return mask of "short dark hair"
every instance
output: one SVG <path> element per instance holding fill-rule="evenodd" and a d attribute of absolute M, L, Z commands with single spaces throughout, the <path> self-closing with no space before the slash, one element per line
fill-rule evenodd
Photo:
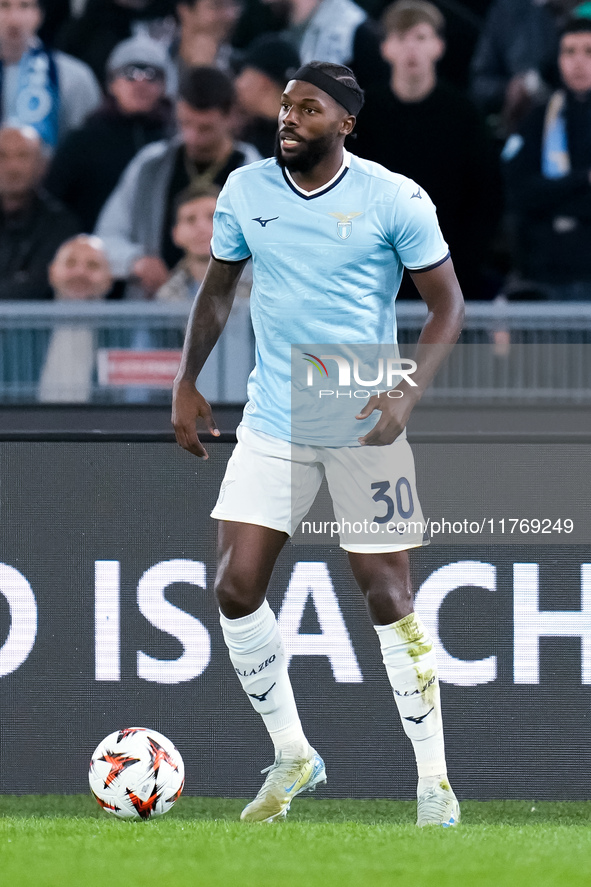
<path fill-rule="evenodd" d="M 431 25 L 437 35 L 443 37 L 445 30 L 445 18 L 437 6 L 427 0 L 397 0 L 384 10 L 381 20 L 382 30 L 386 37 L 393 33 L 404 33 L 419 24 L 425 23 Z"/>
<path fill-rule="evenodd" d="M 200 66 L 186 69 L 181 76 L 178 93 L 178 98 L 184 101 L 196 110 L 206 110 L 217 109 L 227 114 L 232 108 L 235 98 L 234 86 L 229 76 L 217 68 L 208 66 Z"/>
<path fill-rule="evenodd" d="M 191 202 L 204 198 L 213 198 L 217 200 L 221 189 L 217 186 L 212 184 L 210 185 L 190 185 L 177 194 L 173 202 L 173 220 L 177 218 L 178 212 L 181 207 Z"/>
<path fill-rule="evenodd" d="M 177 5 L 181 5 L 192 8 L 196 7 L 199 2 L 202 2 L 202 0 L 177 0 Z M 243 6 L 243 0 L 236 0 L 237 5 Z M 168 3 L 171 0 L 167 0 Z"/>
<path fill-rule="evenodd" d="M 329 62 L 316 61 L 307 62 L 308 67 L 317 69 L 326 75 L 342 83 L 350 89 L 359 99 L 362 107 L 364 103 L 364 91 L 359 85 L 356 79 L 354 72 L 347 66 Z"/>
<path fill-rule="evenodd" d="M 561 38 L 568 34 L 575 33 L 584 33 L 588 32 L 591 33 L 591 17 L 584 16 L 573 16 L 569 18 L 561 30 L 560 37 Z"/>

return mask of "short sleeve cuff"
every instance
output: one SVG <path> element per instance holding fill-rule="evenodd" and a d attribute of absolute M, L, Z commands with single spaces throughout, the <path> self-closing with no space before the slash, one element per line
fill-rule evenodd
<path fill-rule="evenodd" d="M 446 255 L 442 258 L 437 261 L 426 266 L 421 267 L 417 268 L 412 268 L 405 266 L 409 272 L 416 273 L 421 273 L 433 270 L 446 262 L 450 257 L 450 253 L 451 252 L 447 251 Z"/>
<path fill-rule="evenodd" d="M 213 249 L 210 248 L 210 253 L 212 258 L 216 261 L 226 264 L 238 264 L 252 257 L 250 253 L 249 253 L 244 256 L 236 258 L 230 258 L 219 256 L 214 253 Z"/>

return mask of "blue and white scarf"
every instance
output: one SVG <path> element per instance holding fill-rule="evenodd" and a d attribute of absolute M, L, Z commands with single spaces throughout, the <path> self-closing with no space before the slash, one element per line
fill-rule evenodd
<path fill-rule="evenodd" d="M 10 125 L 32 126 L 38 133 L 41 139 L 51 147 L 55 147 L 58 141 L 60 97 L 57 66 L 53 56 L 39 40 L 22 55 L 18 68 L 18 80 L 16 101 L 11 103 L 11 108 L 2 109 L 2 118 Z M 3 90 L 3 66 L 0 60 L 0 97 Z"/>
<path fill-rule="evenodd" d="M 542 173 L 545 178 L 556 179 L 566 176 L 571 170 L 571 164 L 569 151 L 565 117 L 566 94 L 560 90 L 552 95 L 547 106 L 545 118 L 542 145 Z"/>

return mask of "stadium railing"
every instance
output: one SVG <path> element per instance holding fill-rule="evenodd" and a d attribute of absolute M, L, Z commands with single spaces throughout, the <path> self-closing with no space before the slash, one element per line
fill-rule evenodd
<path fill-rule="evenodd" d="M 170 399 L 170 385 L 176 371 L 190 307 L 189 303 L 125 302 L 0 302 L 0 403 L 73 402 L 87 402 L 100 404 L 167 403 Z M 202 390 L 209 400 L 221 403 L 243 403 L 246 399 L 246 381 L 254 363 L 254 341 L 247 300 L 237 298 L 222 336 L 202 373 Z M 44 377 L 53 334 L 59 331 L 86 331 L 86 337 L 62 337 L 60 342 L 64 347 L 63 360 L 73 366 L 77 353 L 66 353 L 70 341 L 73 348 L 90 348 L 92 352 L 92 369 L 87 392 L 69 399 L 67 389 L 59 391 L 65 374 L 60 372 L 53 382 Z M 40 382 L 45 379 L 45 393 L 41 393 Z"/>
<path fill-rule="evenodd" d="M 557 402 L 575 404 L 591 401 L 591 304 L 583 303 L 521 302 L 512 303 L 500 298 L 492 302 L 467 302 L 464 328 L 458 344 L 440 370 L 423 400 L 442 402 L 475 401 L 485 402 L 508 401 L 515 403 Z M 410 345 L 417 340 L 426 312 L 421 304 L 401 302 L 398 307 L 399 342 L 403 345 Z"/>
<path fill-rule="evenodd" d="M 97 404 L 166 403 L 170 400 L 170 379 L 181 348 L 190 305 L 184 304 L 121 302 L 84 303 L 50 302 L 0 302 L 0 403 L 27 404 L 52 401 L 52 395 L 40 395 L 40 382 L 53 334 L 59 330 L 86 330 L 93 353 L 91 378 L 84 401 Z M 572 404 L 591 401 L 591 303 L 508 302 L 467 302 L 466 320 L 460 343 L 440 371 L 425 399 L 441 402 L 510 400 L 514 402 L 567 401 Z M 236 302 L 226 328 L 200 377 L 200 388 L 209 400 L 218 403 L 243 403 L 246 398 L 246 381 L 254 362 L 254 342 L 247 301 Z M 410 353 L 427 314 L 422 302 L 402 302 L 397 307 L 399 338 L 403 353 Z M 125 357 L 135 357 L 138 361 L 138 374 L 126 376 L 130 361 Z M 55 402 L 68 402 L 67 392 L 61 392 L 54 386 Z M 63 354 L 64 361 L 75 361 L 76 355 Z M 110 375 L 104 368 L 108 365 L 115 369 Z"/>

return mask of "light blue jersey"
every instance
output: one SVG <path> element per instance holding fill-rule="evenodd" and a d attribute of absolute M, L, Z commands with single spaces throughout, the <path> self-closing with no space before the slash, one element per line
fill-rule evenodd
<path fill-rule="evenodd" d="M 364 422 L 353 418 L 364 402 L 352 404 L 350 429 L 331 442 L 320 427 L 317 440 L 307 434 L 304 441 L 292 432 L 291 402 L 292 344 L 392 344 L 396 342 L 395 298 L 405 269 L 424 271 L 441 264 L 449 255 L 431 199 L 414 181 L 344 151 L 344 164 L 331 182 L 314 192 L 303 192 L 272 158 L 233 171 L 218 199 L 211 246 L 214 259 L 234 263 L 253 256 L 251 311 L 256 341 L 256 365 L 248 381 L 248 397 L 243 424 L 283 439 L 324 445 L 352 446 L 380 419 L 377 412 Z"/>

